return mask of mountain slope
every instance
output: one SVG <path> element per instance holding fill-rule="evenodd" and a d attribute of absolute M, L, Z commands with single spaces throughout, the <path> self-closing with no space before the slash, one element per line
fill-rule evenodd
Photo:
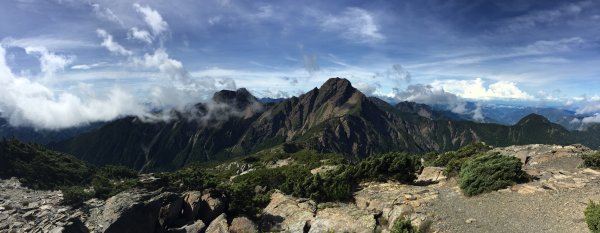
<path fill-rule="evenodd" d="M 105 123 L 102 122 L 98 122 L 87 125 L 63 129 L 57 130 L 48 130 L 36 129 L 31 127 L 19 126 L 14 126 L 10 125 L 8 121 L 4 118 L 0 117 L 0 138 L 17 139 L 21 141 L 45 144 L 52 142 L 60 141 L 68 139 L 78 135 L 82 133 L 91 131 L 100 127 Z"/>
<path fill-rule="evenodd" d="M 467 121 L 455 121 L 428 117 L 428 107 L 404 103 L 404 107 L 395 107 L 377 99 L 369 98 L 356 89 L 345 79 L 333 78 L 303 95 L 265 106 L 243 88 L 237 91 L 223 91 L 216 93 L 211 104 L 198 104 L 185 113 L 175 112 L 176 118 L 167 122 L 143 122 L 136 118 L 130 117 L 114 121 L 97 130 L 60 143 L 54 144 L 54 148 L 70 153 L 95 164 L 120 164 L 144 171 L 172 170 L 193 162 L 204 162 L 249 154 L 284 143 L 289 143 L 323 152 L 337 152 L 351 157 L 362 158 L 375 153 L 394 151 L 424 152 L 452 150 L 473 142 L 485 142 L 491 145 L 504 146 L 515 144 L 538 143 L 568 144 L 574 142 L 574 136 L 559 125 L 551 123 L 540 115 L 529 115 L 513 127 L 496 124 L 484 124 Z"/>

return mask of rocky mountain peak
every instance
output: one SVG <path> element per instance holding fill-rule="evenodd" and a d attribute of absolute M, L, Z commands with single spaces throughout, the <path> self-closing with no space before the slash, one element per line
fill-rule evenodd
<path fill-rule="evenodd" d="M 235 91 L 229 90 L 223 90 L 216 92 L 213 96 L 212 100 L 217 103 L 232 105 L 239 109 L 243 109 L 259 100 L 251 94 L 248 90 L 244 88 L 240 88 Z"/>
<path fill-rule="evenodd" d="M 551 123 L 548 119 L 543 116 L 538 114 L 532 113 L 522 118 L 517 124 L 518 125 L 522 126 L 526 125 L 543 124 L 549 124 Z"/>
<path fill-rule="evenodd" d="M 319 103 L 329 102 L 333 101 L 336 105 L 345 103 L 352 96 L 359 91 L 355 89 L 347 79 L 341 78 L 331 78 L 324 83 L 318 90 L 318 96 L 316 100 L 318 104 Z"/>

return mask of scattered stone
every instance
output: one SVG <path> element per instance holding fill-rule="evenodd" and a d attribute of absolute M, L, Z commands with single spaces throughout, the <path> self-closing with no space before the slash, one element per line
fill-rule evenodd
<path fill-rule="evenodd" d="M 439 182 L 445 180 L 446 180 L 447 177 L 443 174 L 445 169 L 446 168 L 440 167 L 425 167 L 421 173 L 416 181 L 417 182 Z"/>
<path fill-rule="evenodd" d="M 230 226 L 229 227 L 229 231 L 232 233 L 257 233 L 257 227 L 255 223 L 246 217 L 238 217 L 233 219 Z"/>
<path fill-rule="evenodd" d="M 229 233 L 227 220 L 226 217 L 226 213 L 225 215 L 224 213 L 220 215 L 210 223 L 206 230 L 206 233 Z"/>
<path fill-rule="evenodd" d="M 205 223 L 201 220 L 198 220 L 193 223 L 188 225 L 182 226 L 184 227 L 168 229 L 167 232 L 172 233 L 195 233 L 202 232 L 206 227 Z"/>

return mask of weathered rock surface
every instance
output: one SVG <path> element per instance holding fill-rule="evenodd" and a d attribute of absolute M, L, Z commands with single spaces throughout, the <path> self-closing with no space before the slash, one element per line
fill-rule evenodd
<path fill-rule="evenodd" d="M 229 228 L 226 216 L 226 214 L 222 214 L 217 217 L 217 218 L 213 220 L 207 228 L 206 231 L 206 233 L 229 233 Z"/>
<path fill-rule="evenodd" d="M 225 212 L 226 208 L 227 208 L 226 203 L 226 198 L 224 194 L 213 190 L 210 190 L 201 196 L 201 203 L 199 211 L 198 216 L 201 219 L 205 222 L 210 222 L 217 217 Z"/>
<path fill-rule="evenodd" d="M 303 232 L 306 226 L 310 226 L 310 222 L 314 219 L 316 209 L 316 205 L 313 201 L 307 200 L 300 200 L 287 195 L 285 195 L 279 192 L 276 192 L 271 195 L 271 201 L 264 210 L 262 219 L 261 228 L 264 231 L 274 231 L 297 232 Z"/>
<path fill-rule="evenodd" d="M 170 205 L 170 201 L 177 199 L 175 193 L 163 193 L 158 195 L 141 190 L 133 190 L 120 193 L 108 199 L 98 215 L 92 215 L 93 220 L 98 227 L 97 229 L 102 232 L 154 232 L 159 219 L 159 213 L 164 204 Z M 166 207 L 166 212 L 172 212 L 169 207 Z M 167 218 L 165 218 L 164 222 L 167 222 Z"/>
<path fill-rule="evenodd" d="M 178 228 L 174 228 L 168 229 L 168 231 L 166 232 L 173 233 L 196 233 L 203 232 L 203 231 L 206 227 L 205 223 L 201 220 L 197 220 L 191 224 Z"/>
<path fill-rule="evenodd" d="M 524 165 L 529 166 L 534 166 L 546 161 L 555 160 L 564 157 L 568 157 L 577 156 L 583 153 L 586 153 L 592 151 L 589 148 L 579 144 L 565 146 L 555 145 L 531 144 L 529 145 L 517 145 L 513 146 L 496 148 L 491 151 L 494 152 L 498 152 L 504 155 L 517 157 L 522 161 Z"/>
<path fill-rule="evenodd" d="M 333 231 L 336 232 L 346 232 L 369 233 L 375 231 L 376 223 L 374 214 L 368 211 L 360 209 L 353 204 L 338 204 L 335 206 L 318 210 L 315 218 L 310 223 L 310 228 L 309 233 L 325 233 Z"/>
<path fill-rule="evenodd" d="M 421 173 L 418 177 L 417 182 L 431 182 L 431 183 L 435 182 L 439 182 L 445 180 L 447 177 L 443 174 L 445 169 L 446 168 L 440 167 L 425 167 Z"/>
<path fill-rule="evenodd" d="M 188 220 L 192 220 L 196 218 L 198 216 L 198 212 L 202 204 L 202 199 L 201 201 L 202 193 L 199 191 L 188 191 L 183 194 L 183 213 L 184 217 Z"/>
<path fill-rule="evenodd" d="M 0 180 L 0 232 L 53 232 L 87 232 L 81 220 L 86 218 L 81 210 L 62 205 L 62 193 L 59 191 L 48 191 L 34 190 L 23 187 L 17 179 L 13 178 L 12 179 Z M 96 201 L 89 201 L 92 204 Z"/>
<path fill-rule="evenodd" d="M 238 217 L 233 219 L 229 227 L 229 231 L 232 233 L 254 233 L 258 232 L 256 224 L 252 221 L 246 217 Z"/>

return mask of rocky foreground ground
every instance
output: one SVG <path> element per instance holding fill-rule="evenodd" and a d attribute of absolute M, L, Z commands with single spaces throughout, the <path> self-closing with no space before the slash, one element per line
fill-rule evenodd
<path fill-rule="evenodd" d="M 225 214 L 227 199 L 220 193 L 209 190 L 181 193 L 149 192 L 141 188 L 121 193 L 104 201 L 94 199 L 77 208 L 60 205 L 62 194 L 57 191 L 35 191 L 22 187 L 16 179 L 0 180 L 0 232 L 196 232 L 388 232 L 395 220 L 401 218 L 410 219 L 414 225 L 433 232 L 588 232 L 582 211 L 590 200 L 600 200 L 600 171 L 582 168 L 580 154 L 591 150 L 581 146 L 527 145 L 493 149 L 503 154 L 517 157 L 524 162 L 523 169 L 536 179 L 530 182 L 474 197 L 465 197 L 458 187 L 455 178 L 448 179 L 442 174 L 443 168 L 426 167 L 419 178 L 420 186 L 405 185 L 397 183 L 365 183 L 356 194 L 353 203 L 316 203 L 310 199 L 296 198 L 277 192 L 273 193 L 260 221 L 255 222 L 245 217 L 232 218 Z M 143 182 L 152 183 L 151 179 Z"/>

